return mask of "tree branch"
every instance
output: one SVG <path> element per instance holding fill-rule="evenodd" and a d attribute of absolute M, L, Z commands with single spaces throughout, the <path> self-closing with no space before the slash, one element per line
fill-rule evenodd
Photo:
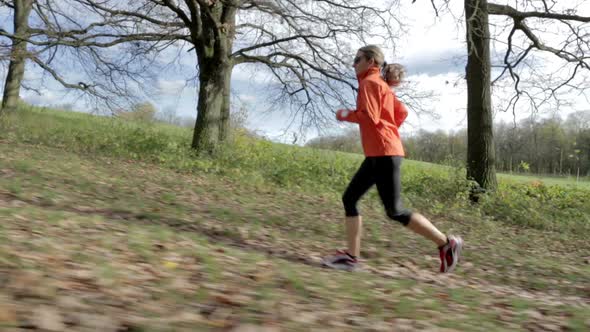
<path fill-rule="evenodd" d="M 235 52 L 231 55 L 232 57 L 247 52 L 258 49 L 279 44 L 282 43 L 298 39 L 308 39 L 306 38 L 315 39 L 325 39 L 329 38 L 335 34 L 338 31 L 336 30 L 330 31 L 327 35 L 323 36 L 313 35 L 314 34 L 306 35 L 296 35 L 278 39 L 271 41 L 255 45 L 241 49 Z"/>
<path fill-rule="evenodd" d="M 55 80 L 62 84 L 65 88 L 76 89 L 86 91 L 93 93 L 92 87 L 86 83 L 80 82 L 76 84 L 67 83 L 62 77 L 57 74 L 57 72 L 47 65 L 36 56 L 30 56 L 28 57 L 45 71 L 49 73 Z"/>
<path fill-rule="evenodd" d="M 109 34 L 104 34 L 86 35 L 79 39 L 73 37 L 67 41 L 60 38 L 54 40 L 52 39 L 44 41 L 36 41 L 36 40 L 19 37 L 1 30 L 0 31 L 0 36 L 5 36 L 9 38 L 25 41 L 31 45 L 40 46 L 57 46 L 82 47 L 97 47 L 106 48 L 117 45 L 137 41 L 150 41 L 155 42 L 181 40 L 190 41 L 190 36 L 183 34 L 158 34 L 154 33 L 134 34 L 123 34 L 119 35 Z M 113 38 L 113 40 L 106 42 L 100 42 L 94 41 L 101 38 Z M 37 30 L 39 34 L 45 30 Z M 67 33 L 66 36 L 70 36 Z M 46 36 L 51 37 L 51 35 Z"/>
<path fill-rule="evenodd" d="M 584 61 L 588 57 L 579 57 L 569 52 L 563 50 L 559 50 L 549 46 L 547 46 L 540 41 L 539 39 L 523 21 L 515 21 L 515 27 L 523 32 L 531 41 L 535 48 L 552 53 L 561 58 L 569 62 L 578 62 L 583 64 L 586 69 L 590 69 L 590 66 Z"/>
<path fill-rule="evenodd" d="M 173 27 L 186 26 L 180 24 L 176 22 L 168 22 L 156 19 L 148 15 L 143 14 L 138 12 L 134 12 L 122 10 L 114 10 L 99 4 L 94 0 L 77 0 L 91 7 L 98 9 L 103 12 L 108 13 L 114 16 L 123 16 L 139 18 L 146 21 L 157 25 L 163 27 Z"/>
<path fill-rule="evenodd" d="M 6 0 L 0 0 L 0 4 L 1 4 L 8 7 L 12 9 L 14 9 L 14 7 L 13 3 L 10 2 Z"/>
<path fill-rule="evenodd" d="M 590 17 L 581 16 L 577 15 L 554 13 L 548 11 L 544 12 L 531 11 L 533 12 L 523 12 L 519 11 L 508 5 L 501 5 L 490 3 L 488 3 L 488 13 L 491 15 L 501 15 L 508 16 L 516 20 L 522 20 L 530 17 L 543 18 L 563 20 L 583 22 L 590 22 Z"/>
<path fill-rule="evenodd" d="M 169 0 L 163 0 L 162 5 L 170 9 L 171 10 L 181 19 L 185 26 L 192 26 L 192 22 L 191 20 L 182 9 L 177 6 L 176 6 Z"/>

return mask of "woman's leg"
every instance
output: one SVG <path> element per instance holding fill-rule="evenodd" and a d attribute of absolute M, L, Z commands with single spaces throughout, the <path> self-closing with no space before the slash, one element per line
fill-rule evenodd
<path fill-rule="evenodd" d="M 366 158 L 359 169 L 353 177 L 342 197 L 342 201 L 345 209 L 345 226 L 347 242 L 347 252 L 354 257 L 358 257 L 360 254 L 360 250 L 362 230 L 362 219 L 357 208 L 357 204 L 360 199 L 375 182 L 373 175 L 373 168 L 371 158 Z"/>
<path fill-rule="evenodd" d="M 450 272 L 454 270 L 460 257 L 463 244 L 463 240 L 458 236 L 447 236 L 442 233 L 427 219 L 422 215 L 418 213 L 413 213 L 402 208 L 401 199 L 401 167 L 402 157 L 391 157 L 389 158 L 380 158 L 376 170 L 377 178 L 376 182 L 379 193 L 389 217 L 400 222 L 405 225 L 414 232 L 432 241 L 438 246 L 441 263 L 440 268 L 440 272 Z"/>
<path fill-rule="evenodd" d="M 443 246 L 448 242 L 447 236 L 442 233 L 426 218 L 422 215 L 418 213 L 412 213 L 410 221 L 407 226 L 410 229 L 414 232 L 430 240 L 435 243 L 439 247 Z"/>
<path fill-rule="evenodd" d="M 376 168 L 377 178 L 377 188 L 388 217 L 401 223 L 414 232 L 434 242 L 440 247 L 447 243 L 447 237 L 443 234 L 427 219 L 423 215 L 403 209 L 401 198 L 401 165 L 403 158 L 398 156 L 392 157 L 382 157 L 378 159 L 378 164 Z"/>
<path fill-rule="evenodd" d="M 362 232 L 362 216 L 354 216 L 352 217 L 345 217 L 345 225 L 347 241 L 347 253 L 356 258 L 360 256 L 360 251 Z"/>

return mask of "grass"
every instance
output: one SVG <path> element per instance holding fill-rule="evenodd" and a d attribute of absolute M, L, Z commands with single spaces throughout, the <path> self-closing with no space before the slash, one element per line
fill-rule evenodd
<path fill-rule="evenodd" d="M 532 174 L 511 174 L 499 173 L 498 175 L 501 180 L 506 181 L 513 181 L 523 183 L 533 183 L 540 182 L 546 185 L 555 186 L 553 185 L 581 188 L 586 190 L 590 190 L 590 179 L 587 177 L 582 177 L 578 179 L 574 176 L 540 176 Z"/>
<path fill-rule="evenodd" d="M 234 135 L 230 144 L 222 148 L 214 158 L 196 157 L 190 148 L 191 132 L 187 129 L 158 123 L 146 124 L 84 114 L 27 107 L 2 118 L 0 139 L 10 142 L 19 142 L 39 146 L 54 147 L 81 154 L 101 158 L 113 157 L 160 165 L 171 169 L 194 174 L 214 174 L 231 179 L 239 178 L 241 184 L 254 188 L 277 187 L 304 191 L 333 198 L 339 196 L 363 158 L 359 155 L 290 146 L 252 139 L 242 134 Z M 464 179 L 465 170 L 415 161 L 406 160 L 402 168 L 406 205 L 419 210 L 427 210 L 436 215 L 468 214 L 501 222 L 542 229 L 577 232 L 590 229 L 590 205 L 584 203 L 590 200 L 590 191 L 586 185 L 566 186 L 570 182 L 548 178 L 540 182 L 534 178 L 518 176 L 500 175 L 500 187 L 498 193 L 487 196 L 482 204 L 471 206 L 467 198 L 470 183 Z M 13 166 L 23 171 L 33 171 L 36 160 L 20 162 Z M 370 191 L 368 203 L 370 208 L 380 205 L 375 191 Z M 163 202 L 174 203 L 175 198 L 173 192 L 162 195 Z M 12 192 L 20 192 L 19 184 L 11 184 Z M 92 182 L 86 184 L 77 183 L 76 187 L 93 186 Z M 51 202 L 57 198 L 47 194 L 47 201 Z"/>
<path fill-rule="evenodd" d="M 580 331 L 588 328 L 590 267 L 585 261 L 589 254 L 587 191 L 581 188 L 501 180 L 501 190 L 474 207 L 466 199 L 468 183 L 462 179 L 462 170 L 409 161 L 403 165 L 407 204 L 424 212 L 442 230 L 463 234 L 468 244 L 458 272 L 446 279 L 436 274 L 436 253 L 430 244 L 386 219 L 374 191 L 360 204 L 366 221 L 365 243 L 366 271 L 353 274 L 318 269 L 317 257 L 342 245 L 340 193 L 359 162 L 359 156 L 277 145 L 240 136 L 215 159 L 199 157 L 184 149 L 191 133 L 169 126 L 136 124 L 78 114 L 30 109 L 4 119 L 0 135 L 0 283 L 9 280 L 0 292 L 0 310 L 4 302 L 20 305 L 17 320 L 24 320 L 40 302 L 77 315 L 93 313 L 120 326 L 128 325 L 137 330 L 219 330 L 250 324 L 280 327 L 292 331 L 321 330 L 390 330 L 394 326 L 417 330 L 449 327 L 461 330 L 514 330 L 537 324 L 552 324 Z M 34 281 L 44 298 L 15 296 L 20 291 L 17 282 L 25 268 L 43 272 Z M 63 296 L 83 299 L 93 309 L 69 308 Z M 86 278 L 75 277 L 78 270 L 89 271 Z M 70 330 L 84 330 L 84 320 Z M 36 121 L 43 121 L 47 126 L 40 129 Z"/>

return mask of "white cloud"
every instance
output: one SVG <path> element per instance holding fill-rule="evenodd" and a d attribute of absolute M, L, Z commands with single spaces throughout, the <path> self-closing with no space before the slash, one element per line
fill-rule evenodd
<path fill-rule="evenodd" d="M 238 99 L 242 102 L 248 103 L 252 103 L 256 102 L 257 98 L 257 96 L 256 95 L 248 94 L 240 94 L 238 97 Z"/>
<path fill-rule="evenodd" d="M 232 81 L 246 82 L 250 84 L 270 84 L 277 80 L 267 71 L 265 66 L 260 64 L 242 64 L 235 67 L 232 72 Z"/>
<path fill-rule="evenodd" d="M 7 7 L 0 6 L 0 27 L 10 33 L 14 32 L 13 31 L 13 10 L 12 10 Z"/>
<path fill-rule="evenodd" d="M 157 84 L 158 94 L 172 96 L 180 94 L 185 87 L 187 83 L 183 80 L 169 80 L 161 79 L 156 82 L 158 83 Z"/>
<path fill-rule="evenodd" d="M 450 9 L 453 15 L 447 13 L 436 16 L 430 1 L 418 1 L 414 3 L 406 0 L 400 10 L 404 16 L 404 21 L 407 25 L 408 32 L 402 36 L 400 43 L 396 48 L 399 57 L 408 61 L 417 58 L 431 57 L 433 58 L 450 53 L 455 54 L 464 50 L 464 26 L 455 16 L 462 12 L 462 2 L 456 1 L 449 2 Z"/>
<path fill-rule="evenodd" d="M 44 88 L 40 90 L 40 95 L 35 92 L 25 90 L 24 92 L 21 88 L 21 97 L 27 102 L 36 105 L 53 105 L 62 102 L 62 97 L 57 95 L 55 92 Z"/>
<path fill-rule="evenodd" d="M 415 131 L 421 129 L 431 131 L 442 129 L 443 130 L 456 130 L 466 126 L 466 92 L 465 81 L 460 78 L 460 74 L 456 72 L 450 72 L 435 75 L 421 74 L 408 76 L 408 80 L 417 86 L 420 91 L 433 91 L 434 97 L 424 101 L 424 107 L 434 111 L 439 117 L 436 119 L 430 116 L 418 116 L 415 110 L 410 109 L 410 113 L 407 120 L 407 123 L 402 129 L 407 132 Z"/>

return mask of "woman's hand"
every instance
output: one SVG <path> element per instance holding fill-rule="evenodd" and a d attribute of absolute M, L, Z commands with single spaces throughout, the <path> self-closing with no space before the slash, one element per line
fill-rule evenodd
<path fill-rule="evenodd" d="M 337 111 L 336 112 L 336 119 L 339 121 L 344 121 L 346 117 L 350 114 L 350 111 L 345 109 L 341 109 Z"/>

